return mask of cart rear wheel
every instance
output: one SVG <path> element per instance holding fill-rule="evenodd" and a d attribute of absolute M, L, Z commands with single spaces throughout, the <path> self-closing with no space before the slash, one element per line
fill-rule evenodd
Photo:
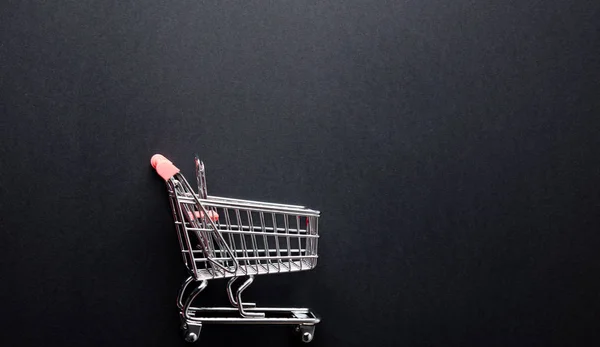
<path fill-rule="evenodd" d="M 193 332 L 188 331 L 184 332 L 184 338 L 186 342 L 188 342 L 192 343 L 197 341 L 199 336 L 195 333 Z"/>
<path fill-rule="evenodd" d="M 313 337 L 313 335 L 309 332 L 304 332 L 302 335 L 302 340 L 304 343 L 308 343 L 312 341 Z"/>
<path fill-rule="evenodd" d="M 191 343 L 196 342 L 198 339 L 201 331 L 202 325 L 200 324 L 190 324 L 184 323 L 183 322 L 182 327 L 184 329 L 183 334 L 184 340 Z"/>

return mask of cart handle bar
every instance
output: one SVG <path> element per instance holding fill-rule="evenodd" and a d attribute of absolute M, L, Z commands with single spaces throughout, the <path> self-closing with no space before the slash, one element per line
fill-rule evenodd
<path fill-rule="evenodd" d="M 161 177 L 166 181 L 167 181 L 180 171 L 173 163 L 161 154 L 156 154 L 151 157 L 151 162 L 150 160 L 152 166 Z"/>

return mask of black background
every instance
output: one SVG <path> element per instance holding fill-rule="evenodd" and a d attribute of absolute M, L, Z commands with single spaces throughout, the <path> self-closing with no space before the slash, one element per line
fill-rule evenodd
<path fill-rule="evenodd" d="M 266 305 L 308 305 L 322 315 L 313 346 L 593 346 L 599 341 L 600 262 L 599 69 L 598 4 L 594 1 L 244 1 L 3 1 L 0 20 L 1 252 L 1 346 L 183 346 L 174 299 L 184 273 L 163 183 L 150 168 L 149 157 L 157 151 L 169 156 L 188 176 L 193 173 L 193 154 L 197 151 L 207 164 L 209 192 L 225 196 L 303 204 L 322 210 L 319 266 L 312 272 L 259 277 L 246 296 Z M 287 328 L 206 326 L 201 337 L 203 345 L 301 345 Z M 224 282 L 211 282 L 202 303 L 225 303 Z"/>

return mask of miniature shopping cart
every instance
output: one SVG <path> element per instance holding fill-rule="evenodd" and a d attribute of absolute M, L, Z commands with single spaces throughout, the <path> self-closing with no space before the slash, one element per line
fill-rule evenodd
<path fill-rule="evenodd" d="M 313 269 L 317 265 L 318 227 L 319 212 L 301 206 L 269 203 L 211 196 L 207 195 L 204 164 L 195 157 L 198 190 L 196 194 L 178 168 L 163 156 L 157 154 L 152 157 L 151 164 L 166 183 L 182 256 L 190 276 L 181 286 L 177 299 L 185 341 L 194 342 L 198 339 L 203 324 L 274 324 L 294 326 L 304 342 L 310 342 L 314 335 L 315 326 L 320 320 L 313 312 L 306 308 L 266 308 L 242 301 L 242 293 L 252 284 L 255 275 L 286 273 Z M 226 290 L 232 307 L 192 307 L 192 302 L 206 287 L 209 279 L 229 279 Z M 247 278 L 234 292 L 233 285 L 238 277 Z"/>

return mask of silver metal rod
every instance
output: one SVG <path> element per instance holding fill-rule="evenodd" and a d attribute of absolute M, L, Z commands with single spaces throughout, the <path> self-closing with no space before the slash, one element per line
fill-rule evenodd
<path fill-rule="evenodd" d="M 191 196 L 177 196 L 181 203 L 193 203 L 197 201 L 206 206 L 218 207 L 223 208 L 229 208 L 233 209 L 238 208 L 244 210 L 260 211 L 269 213 L 273 212 L 289 214 L 299 214 L 309 216 L 317 216 L 321 213 L 315 210 L 281 207 L 276 207 L 268 205 L 259 204 L 253 205 L 240 205 L 228 203 L 223 203 L 215 200 L 205 199 L 200 199 L 195 195 Z"/>
<path fill-rule="evenodd" d="M 205 323 L 210 324 L 261 324 L 284 325 L 313 324 L 318 324 L 320 320 L 312 318 L 272 318 L 260 317 L 256 318 L 250 317 L 237 318 L 233 317 L 203 317 L 199 318 L 188 318 L 188 321 L 193 322 Z"/>
<path fill-rule="evenodd" d="M 220 232 L 225 234 L 229 233 L 234 234 L 257 235 L 282 236 L 272 232 L 267 232 L 247 231 L 231 230 L 223 229 L 219 229 Z M 310 235 L 298 234 L 298 237 L 303 238 L 317 238 L 320 236 L 316 235 Z M 192 228 L 187 228 L 187 230 L 196 231 L 206 231 L 211 232 L 214 230 L 210 229 Z"/>
<path fill-rule="evenodd" d="M 293 252 L 291 252 L 291 247 L 289 233 L 288 217 L 287 215 L 283 215 L 284 219 L 284 227 L 286 232 L 284 233 L 288 236 L 286 237 L 287 249 L 287 255 L 289 255 Z M 288 261 L 288 268 L 291 269 L 292 263 L 291 257 Z"/>
<path fill-rule="evenodd" d="M 251 237 L 252 244 L 253 248 L 252 250 L 248 250 L 255 254 L 259 252 L 257 240 L 256 239 L 256 235 L 252 234 Z M 247 211 L 248 221 L 250 230 L 253 230 L 254 226 L 253 225 L 252 213 L 249 211 Z M 255 266 L 255 270 L 258 272 L 259 261 L 257 260 L 254 264 Z"/>
<path fill-rule="evenodd" d="M 224 228 L 222 227 L 217 230 L 224 231 L 233 228 L 235 228 L 241 230 L 262 230 L 264 229 L 259 226 L 252 226 L 242 225 L 230 224 Z M 281 228 L 265 227 L 264 230 L 276 232 L 286 232 L 285 228 Z M 289 229 L 290 232 L 304 234 L 308 233 L 308 230 L 299 228 L 300 229 Z M 214 229 L 209 228 L 205 228 L 202 230 L 207 231 L 211 231 Z M 179 222 L 175 222 L 175 224 L 184 224 L 186 223 Z M 228 211 L 227 209 L 224 211 Z"/>
<path fill-rule="evenodd" d="M 191 243 L 189 239 L 189 235 L 186 231 L 184 234 L 185 243 L 187 247 L 188 252 L 191 252 L 192 248 Z M 195 260 L 194 262 L 193 260 L 191 265 L 192 267 L 193 275 L 196 279 L 197 277 L 197 273 L 198 271 Z M 176 203 L 177 210 L 179 214 L 180 217 L 184 218 L 180 203 Z M 170 182 L 176 190 L 175 183 L 171 177 Z M 193 255 L 194 254 L 190 253 L 190 258 L 193 259 Z"/>
<path fill-rule="evenodd" d="M 298 313 L 313 314 L 309 308 L 294 308 L 282 307 L 284 308 L 276 307 L 256 307 L 252 308 L 248 308 L 247 311 L 275 312 L 284 313 Z M 237 311 L 237 308 L 229 307 L 189 307 L 190 311 L 206 312 L 207 311 L 219 311 L 223 312 L 230 311 Z"/>
<path fill-rule="evenodd" d="M 280 272 L 281 270 L 281 256 L 279 243 L 279 239 L 278 237 L 274 237 L 277 251 L 277 259 L 276 257 L 277 261 L 278 259 L 277 266 Z M 275 212 L 271 214 L 272 219 L 273 227 L 276 231 L 277 229 L 277 224 Z"/>
<path fill-rule="evenodd" d="M 278 251 L 275 249 L 263 249 L 257 250 L 249 249 L 245 252 L 252 253 L 275 253 Z M 288 252 L 293 253 L 299 253 L 304 252 L 304 249 L 295 248 L 293 249 L 289 249 Z M 233 249 L 231 250 L 235 253 L 240 253 L 244 251 L 240 249 Z M 215 250 L 214 252 L 217 254 L 221 253 L 225 253 L 225 251 L 223 250 Z M 203 253 L 203 251 L 201 250 L 193 250 L 192 253 Z"/>
<path fill-rule="evenodd" d="M 246 205 L 267 206 L 278 207 L 298 209 L 306 209 L 306 207 L 299 205 L 285 204 L 266 202 L 259 202 L 251 200 L 237 199 L 224 197 L 214 196 L 209 195 L 206 199 L 213 200 L 218 200 L 227 203 L 241 204 Z"/>
<path fill-rule="evenodd" d="M 263 256 L 253 257 L 247 256 L 249 257 L 237 257 L 238 260 L 281 260 L 282 258 L 281 256 Z M 304 255 L 302 256 L 292 256 L 286 257 L 288 256 L 282 257 L 285 259 L 299 260 L 304 259 L 315 259 L 319 257 L 316 255 Z M 210 258 L 210 260 L 217 261 L 226 259 L 230 259 L 226 257 L 225 258 L 213 257 L 214 258 Z M 194 258 L 195 261 L 202 261 L 205 259 L 203 258 Z M 279 267 L 279 264 L 273 264 L 273 266 Z M 243 265 L 241 266 L 245 266 L 247 265 Z"/>

